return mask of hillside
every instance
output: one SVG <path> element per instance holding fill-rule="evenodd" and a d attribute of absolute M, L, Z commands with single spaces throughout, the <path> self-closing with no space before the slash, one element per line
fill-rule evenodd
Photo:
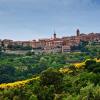
<path fill-rule="evenodd" d="M 100 49 L 85 45 L 84 44 L 83 48 L 81 44 L 81 52 L 77 52 L 63 53 L 48 53 L 50 54 L 42 53 L 39 54 L 29 53 L 25 55 L 7 54 L 0 52 L 0 100 L 99 100 L 100 98 L 100 55 L 99 50 Z M 74 46 L 73 50 L 78 48 L 79 47 L 75 48 Z"/>
<path fill-rule="evenodd" d="M 42 72 L 39 76 L 34 78 L 21 81 L 19 81 L 11 83 L 1 84 L 0 87 L 0 100 L 60 100 L 77 100 L 90 98 L 93 100 L 99 100 L 100 96 L 100 74 L 100 70 L 95 71 L 97 70 L 95 68 L 100 69 L 100 60 L 96 60 L 98 61 L 96 63 L 95 60 L 88 60 L 84 62 L 84 64 L 83 66 L 83 62 L 79 64 L 80 67 L 75 67 L 74 65 L 67 68 L 63 67 L 61 72 L 61 67 L 59 70 L 51 68 L 47 69 L 47 70 Z M 88 67 L 87 65 L 88 63 Z M 90 67 L 89 65 L 90 63 Z M 77 65 L 78 66 L 78 63 Z"/>

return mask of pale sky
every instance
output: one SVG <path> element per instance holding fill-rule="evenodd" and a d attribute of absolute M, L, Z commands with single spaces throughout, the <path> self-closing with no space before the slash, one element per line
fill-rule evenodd
<path fill-rule="evenodd" d="M 96 32 L 100 32 L 100 0 L 0 0 L 0 39 L 4 39 L 23 40 L 31 40 L 41 38 L 46 38 L 51 37 L 55 29 L 58 37 L 66 36 L 75 35 L 76 29 L 79 28 L 82 33 Z"/>

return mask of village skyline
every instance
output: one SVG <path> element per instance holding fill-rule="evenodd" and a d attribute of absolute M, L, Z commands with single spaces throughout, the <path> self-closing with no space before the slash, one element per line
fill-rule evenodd
<path fill-rule="evenodd" d="M 80 31 L 80 30 L 78 27 L 75 32 L 72 34 L 67 34 L 63 35 L 63 32 L 60 36 L 58 33 L 55 32 L 57 31 L 53 31 L 50 35 L 50 37 L 48 34 L 47 38 L 45 35 L 45 37 L 41 37 L 35 38 L 33 36 L 33 39 L 24 39 L 26 40 L 22 39 L 16 39 L 18 40 L 15 39 L 6 37 L 2 39 L 0 37 L 0 40 L 7 40 L 20 41 L 31 41 L 36 40 L 37 41 L 47 39 L 53 39 L 54 37 L 54 33 L 55 35 L 56 33 L 57 38 L 70 37 L 77 36 L 77 30 L 79 30 L 81 35 L 82 34 L 87 35 L 93 33 L 94 34 L 98 33 L 96 34 L 100 34 L 100 32 L 91 32 L 85 33 Z"/>
<path fill-rule="evenodd" d="M 100 43 L 100 33 L 92 33 L 94 32 L 87 34 L 81 33 L 79 29 L 77 29 L 76 32 L 77 33 L 73 36 L 67 37 L 69 36 L 60 37 L 62 38 L 57 37 L 57 33 L 56 35 L 55 31 L 52 38 L 47 38 L 39 39 L 38 41 L 34 40 L 28 41 L 15 41 L 7 39 L 1 40 L 0 39 L 0 44 L 4 51 L 6 50 L 8 52 L 7 50 L 13 50 L 22 49 L 26 50 L 27 49 L 32 49 L 30 50 L 34 49 L 37 53 L 37 50 L 39 50 L 39 52 L 48 52 L 46 53 L 55 52 L 70 52 L 72 47 L 74 46 L 78 46 L 82 41 L 90 43 L 88 42 L 96 42 L 97 44 Z"/>

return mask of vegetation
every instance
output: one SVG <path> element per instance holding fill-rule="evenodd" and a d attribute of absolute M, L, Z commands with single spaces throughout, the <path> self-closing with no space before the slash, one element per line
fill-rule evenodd
<path fill-rule="evenodd" d="M 95 50 L 91 51 L 92 48 L 88 47 L 87 44 L 84 44 L 83 48 L 85 48 L 89 51 L 84 52 L 85 49 L 84 50 L 80 52 L 62 53 L 56 54 L 50 53 L 52 54 L 39 54 L 29 53 L 25 55 L 15 55 L 0 53 L 0 100 L 100 100 L 100 56 L 98 52 L 98 50 Z"/>
<path fill-rule="evenodd" d="M 7 48 L 11 50 L 32 50 L 32 47 L 28 46 L 16 45 L 8 45 L 8 47 Z"/>

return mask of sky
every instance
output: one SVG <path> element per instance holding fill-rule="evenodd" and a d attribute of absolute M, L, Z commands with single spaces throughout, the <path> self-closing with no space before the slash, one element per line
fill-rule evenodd
<path fill-rule="evenodd" d="M 51 38 L 54 32 L 55 31 L 58 37 L 66 36 L 70 36 L 75 35 L 77 27 L 78 28 L 79 28 L 82 33 L 96 32 L 100 32 L 100 0 L 0 0 L 0 39 L 4 39 L 21 40 L 32 40 L 42 38 Z"/>

